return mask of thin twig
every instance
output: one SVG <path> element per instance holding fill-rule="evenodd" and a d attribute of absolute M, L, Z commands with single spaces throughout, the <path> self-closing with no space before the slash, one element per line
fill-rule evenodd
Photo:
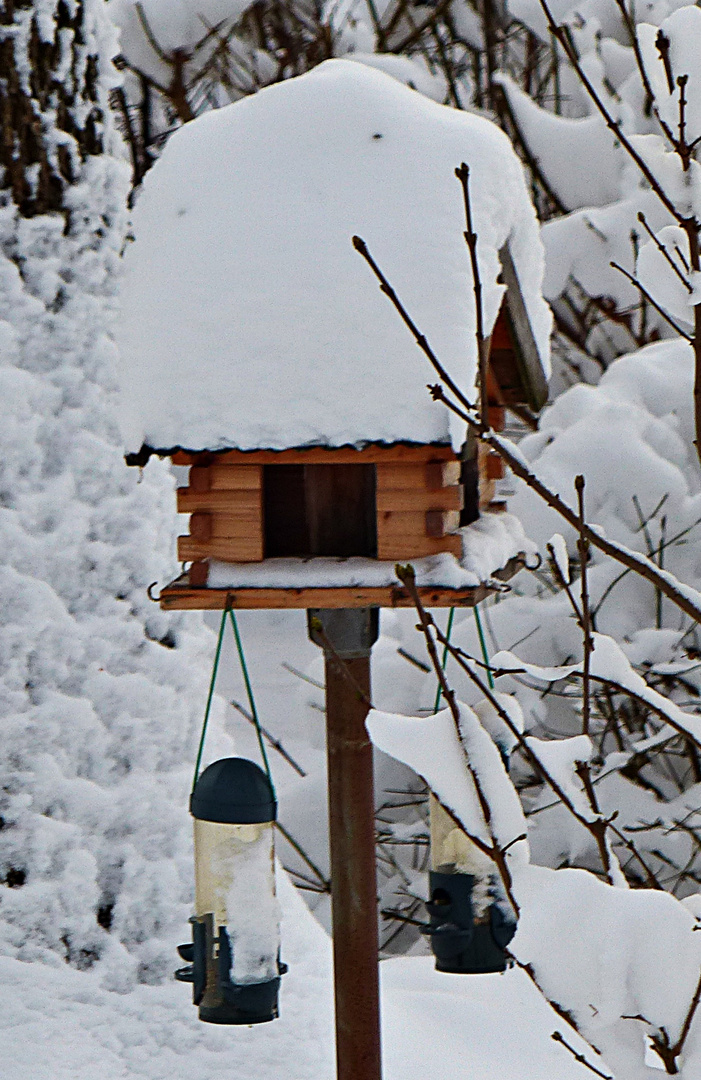
<path fill-rule="evenodd" d="M 662 29 L 659 29 L 655 43 L 658 52 L 662 61 L 667 82 L 668 91 L 670 95 L 674 93 L 674 85 L 673 74 L 670 57 L 670 50 L 671 42 Z"/>
<path fill-rule="evenodd" d="M 584 499 L 584 492 L 585 480 L 581 474 L 575 477 L 575 485 L 578 501 L 578 513 L 580 525 L 577 547 L 580 561 L 581 611 L 581 625 L 583 637 L 582 733 L 588 737 L 590 730 L 590 676 L 591 656 L 594 646 L 591 630 L 591 616 L 589 606 L 587 571 L 587 566 L 589 558 L 589 547 L 583 531 L 585 522 Z"/>
<path fill-rule="evenodd" d="M 163 50 L 157 40 L 153 32 L 141 2 L 137 2 L 134 6 L 143 31 L 150 45 L 160 60 L 169 65 L 173 60 Z"/>
<path fill-rule="evenodd" d="M 430 673 L 430 667 L 407 651 L 402 647 L 398 647 L 396 652 L 414 666 L 426 673 Z"/>
<path fill-rule="evenodd" d="M 552 186 L 545 174 L 538 158 L 531 151 L 515 115 L 506 91 L 504 87 L 497 83 L 494 87 L 495 106 L 502 119 L 502 123 L 506 119 L 512 135 L 520 147 L 529 169 L 551 203 L 555 211 L 560 215 L 565 215 L 570 211 Z"/>
<path fill-rule="evenodd" d="M 470 194 L 469 189 L 469 166 L 464 162 L 454 171 L 462 187 L 466 221 L 466 229 L 463 234 L 470 255 L 475 303 L 477 355 L 478 359 L 480 415 L 483 430 L 489 429 L 488 406 L 488 390 L 487 383 L 489 354 L 489 342 L 484 335 L 482 288 L 477 255 L 477 246 L 478 238 L 473 226 Z"/>
<path fill-rule="evenodd" d="M 594 816 L 589 830 L 596 843 L 604 872 L 607 882 L 611 885 L 615 885 L 612 863 L 612 852 L 608 845 L 607 830 L 611 823 L 611 818 L 605 819 L 602 815 L 594 787 L 592 783 L 590 767 L 588 761 L 578 761 L 575 765 L 575 771 L 580 780 L 591 810 Z"/>
<path fill-rule="evenodd" d="M 693 337 L 682 328 L 661 306 L 651 295 L 648 291 L 637 278 L 624 268 L 614 261 L 610 261 L 610 266 L 622 273 L 641 294 L 675 331 L 689 343 L 693 343 Z"/>
<path fill-rule="evenodd" d="M 689 76 L 685 74 L 678 77 L 677 82 L 679 89 L 679 133 L 677 149 L 682 161 L 685 173 L 689 169 L 691 156 L 686 139 L 686 88 Z"/>
<path fill-rule="evenodd" d="M 601 848 L 601 838 L 609 824 L 609 819 L 603 818 L 597 810 L 593 819 L 588 818 L 578 810 L 565 791 L 542 762 L 531 746 L 528 740 L 515 724 L 492 690 L 477 674 L 470 663 L 466 662 L 465 653 L 447 643 L 451 653 L 458 663 L 492 706 L 509 729 L 538 775 L 540 775 L 557 796 L 559 800 L 575 818 L 593 836 L 601 855 L 603 867 L 610 884 L 608 851 Z M 431 620 L 434 632 L 441 643 L 446 645 L 446 639 L 434 622 Z"/>
<path fill-rule="evenodd" d="M 603 677 L 590 673 L 590 679 L 608 686 L 617 692 L 632 699 L 649 711 L 657 715 L 661 720 L 683 736 L 692 740 L 697 745 L 701 747 L 701 740 L 685 728 L 679 722 L 672 718 L 658 706 L 644 697 L 610 677 Z M 568 678 L 580 678 L 582 673 L 577 671 L 569 672 Z"/>
<path fill-rule="evenodd" d="M 577 1062 L 583 1065 L 595 1074 L 605 1080 L 614 1080 L 613 1076 L 600 1070 L 586 1059 L 585 1056 L 578 1052 L 567 1042 L 559 1031 L 554 1031 L 551 1036 L 552 1040 L 561 1044 L 568 1050 Z"/>
<path fill-rule="evenodd" d="M 354 689 L 363 703 L 367 705 L 369 709 L 373 709 L 374 705 L 360 684 L 353 675 L 348 665 L 339 654 L 324 629 L 320 619 L 315 617 L 312 621 L 314 631 L 321 639 L 324 651 L 336 665 L 339 672 Z"/>
<path fill-rule="evenodd" d="M 693 291 L 692 286 L 674 261 L 663 243 L 659 239 L 647 221 L 645 215 L 642 211 L 637 214 L 638 219 L 660 252 L 666 260 L 682 284 L 690 294 Z M 675 246 L 675 250 L 679 251 L 678 247 Z"/>
<path fill-rule="evenodd" d="M 559 587 L 564 591 L 567 596 L 578 624 L 581 626 L 582 622 L 582 614 L 573 593 L 570 583 L 565 580 L 558 564 L 552 544 L 548 542 L 546 548 L 548 552 L 550 565 L 552 574 Z"/>
<path fill-rule="evenodd" d="M 504 851 L 497 840 L 493 830 L 491 809 L 482 787 L 480 779 L 470 761 L 462 733 L 460 711 L 454 692 L 449 685 L 437 651 L 431 629 L 437 630 L 433 618 L 426 612 L 416 587 L 413 567 L 397 565 L 396 573 L 411 596 L 417 611 L 431 661 L 440 684 L 442 694 L 450 709 L 459 743 L 462 748 L 466 767 L 472 779 L 484 821 L 491 839 L 491 847 L 487 851 L 498 869 L 506 895 L 517 917 L 519 913 L 519 907 L 513 894 L 511 875 L 507 863 Z"/>
<path fill-rule="evenodd" d="M 624 0 L 614 0 L 621 13 L 622 19 L 629 35 L 631 45 L 633 49 L 638 69 L 645 93 L 644 113 L 650 117 L 655 98 L 644 63 L 637 35 L 636 23 L 627 8 Z"/>
<path fill-rule="evenodd" d="M 281 666 L 286 670 L 300 679 L 321 690 L 325 689 L 324 684 L 301 671 L 292 665 L 285 661 L 281 661 Z"/>
<path fill-rule="evenodd" d="M 413 322 L 403 306 L 393 288 L 370 253 L 365 242 L 361 237 L 354 235 L 352 241 L 354 247 L 368 263 L 378 279 L 381 291 L 385 293 L 402 316 L 403 320 L 413 334 L 415 340 L 441 378 L 446 384 L 457 399 L 467 409 L 472 410 L 475 406 L 465 396 L 440 362 L 430 346 L 427 339 Z"/>
<path fill-rule="evenodd" d="M 579 1027 L 573 1014 L 551 998 L 547 994 L 539 982 L 532 964 L 525 962 L 519 960 L 507 947 L 504 951 L 509 959 L 530 978 L 533 984 L 542 996 L 559 1016 L 567 1023 L 568 1023 L 577 1034 L 581 1035 Z M 595 1052 L 599 1052 L 595 1046 L 590 1043 Z"/>
<path fill-rule="evenodd" d="M 431 28 L 450 6 L 452 0 L 440 0 L 436 7 L 431 9 L 431 14 L 421 22 L 412 27 L 411 32 L 406 35 L 401 41 L 394 43 L 391 47 L 391 52 L 397 54 L 404 53 L 408 47 L 418 41 L 425 31 Z M 388 24 L 386 33 L 390 34 L 394 26 L 395 18 L 393 17 Z"/>
<path fill-rule="evenodd" d="M 673 1075 L 678 1074 L 677 1060 L 682 1051 L 701 998 L 701 974 L 685 1017 L 679 1037 L 675 1044 L 670 1044 L 669 1036 L 664 1028 L 654 1034 L 649 1036 L 651 1045 L 662 1061 L 668 1074 Z"/>
<path fill-rule="evenodd" d="M 302 777 L 308 776 L 306 772 L 291 756 L 286 750 L 281 742 L 274 737 L 266 728 L 261 725 L 257 725 L 256 721 L 249 711 L 240 703 L 232 699 L 231 704 L 245 719 L 255 727 L 259 726 L 261 733 L 271 747 L 278 752 L 289 765 Z"/>
<path fill-rule="evenodd" d="M 660 522 L 659 568 L 664 570 L 664 554 L 665 546 L 664 541 L 666 533 L 667 515 L 662 515 Z M 663 624 L 663 614 L 662 595 L 657 589 L 656 594 L 656 625 L 657 629 L 661 629 Z"/>
<path fill-rule="evenodd" d="M 632 841 L 628 838 L 611 822 L 609 827 L 613 833 L 626 848 L 641 866 L 646 878 L 648 887 L 660 891 L 664 891 L 662 886 L 659 881 L 645 861 Z"/>
<path fill-rule="evenodd" d="M 689 533 L 701 523 L 701 518 L 699 518 L 685 529 L 678 533 L 661 544 L 651 554 L 659 556 L 662 551 L 676 543 Z M 596 616 L 613 589 L 627 574 L 631 572 L 631 568 L 627 567 L 611 581 L 602 594 L 596 606 L 593 611 L 593 615 Z"/>
<path fill-rule="evenodd" d="M 306 852 L 283 825 L 278 819 L 275 823 L 277 828 L 282 835 L 302 859 L 315 875 L 319 882 L 323 887 L 323 891 L 330 892 L 331 888 L 331 882 L 321 871 L 310 858 Z"/>

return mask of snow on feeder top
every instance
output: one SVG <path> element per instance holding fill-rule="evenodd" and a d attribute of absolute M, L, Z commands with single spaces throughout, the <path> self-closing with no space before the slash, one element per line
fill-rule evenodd
<path fill-rule="evenodd" d="M 504 406 L 539 408 L 547 395 L 549 312 L 541 294 L 543 252 L 522 168 L 505 135 L 486 119 L 437 104 L 375 69 L 350 60 L 331 60 L 312 71 L 198 118 L 174 133 L 145 182 L 133 215 L 135 241 L 126 252 L 120 345 L 121 417 L 130 464 L 144 464 L 154 452 L 191 467 L 190 485 L 179 494 L 179 511 L 192 514 L 190 534 L 179 539 L 179 555 L 191 570 L 160 594 L 165 607 L 237 606 L 351 607 L 406 602 L 393 570 L 395 560 L 413 559 L 419 586 L 431 588 L 431 604 L 474 603 L 481 583 L 523 551 L 523 533 L 509 516 L 481 525 L 488 542 L 465 565 L 462 529 L 493 501 L 500 463 L 465 440 L 464 425 L 426 393 L 433 374 L 350 243 L 353 233 L 362 235 L 456 382 L 472 394 L 477 370 L 474 299 L 456 165 L 467 161 L 483 289 L 485 328 L 494 335 L 489 382 L 493 424 L 500 427 Z"/>
<path fill-rule="evenodd" d="M 195 914 L 192 920 L 194 943 L 180 947 L 181 956 L 193 965 L 176 973 L 181 981 L 193 981 L 193 1002 L 199 1006 L 200 1020 L 223 1024 L 252 1024 L 274 1019 L 278 1014 L 278 995 L 280 976 L 286 968 L 279 961 L 280 934 L 278 905 L 275 892 L 273 827 L 277 808 L 269 777 L 253 762 L 243 758 L 226 758 L 211 763 L 199 777 L 192 792 L 190 806 L 194 821 L 195 861 Z"/>

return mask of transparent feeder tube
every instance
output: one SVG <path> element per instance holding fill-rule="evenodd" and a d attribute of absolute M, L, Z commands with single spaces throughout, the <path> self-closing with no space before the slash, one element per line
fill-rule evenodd
<path fill-rule="evenodd" d="M 431 869 L 435 872 L 445 874 L 463 874 L 472 876 L 475 880 L 472 895 L 473 913 L 476 920 L 486 917 L 492 900 L 492 886 L 495 868 L 492 860 L 480 850 L 439 803 L 435 796 L 431 794 L 429 804 L 431 860 Z"/>
<path fill-rule="evenodd" d="M 218 935 L 221 927 L 225 928 L 229 936 L 232 956 L 231 981 L 239 985 L 262 982 L 278 977 L 277 963 L 280 944 L 279 920 L 280 914 L 275 888 L 274 859 L 274 827 L 272 822 L 249 824 L 233 824 L 207 821 L 194 818 L 195 859 L 195 916 L 213 915 L 214 935 Z"/>

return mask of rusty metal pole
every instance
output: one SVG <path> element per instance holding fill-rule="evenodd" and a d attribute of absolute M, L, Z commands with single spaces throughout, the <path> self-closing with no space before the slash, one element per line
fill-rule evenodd
<path fill-rule="evenodd" d="M 313 610 L 308 613 L 310 639 L 325 650 L 330 859 L 331 871 L 336 1037 L 337 1080 L 381 1080 L 378 937 L 373 769 L 373 748 L 364 726 L 370 694 L 370 652 L 378 633 L 378 609 Z"/>

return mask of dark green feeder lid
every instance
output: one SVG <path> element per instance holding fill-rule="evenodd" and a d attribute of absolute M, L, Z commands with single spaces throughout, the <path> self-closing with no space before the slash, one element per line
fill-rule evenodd
<path fill-rule="evenodd" d="M 190 799 L 190 811 L 197 820 L 234 824 L 252 824 L 276 821 L 277 805 L 272 787 L 266 774 L 256 763 L 244 758 L 232 757 L 218 760 L 209 765 L 198 778 Z"/>

